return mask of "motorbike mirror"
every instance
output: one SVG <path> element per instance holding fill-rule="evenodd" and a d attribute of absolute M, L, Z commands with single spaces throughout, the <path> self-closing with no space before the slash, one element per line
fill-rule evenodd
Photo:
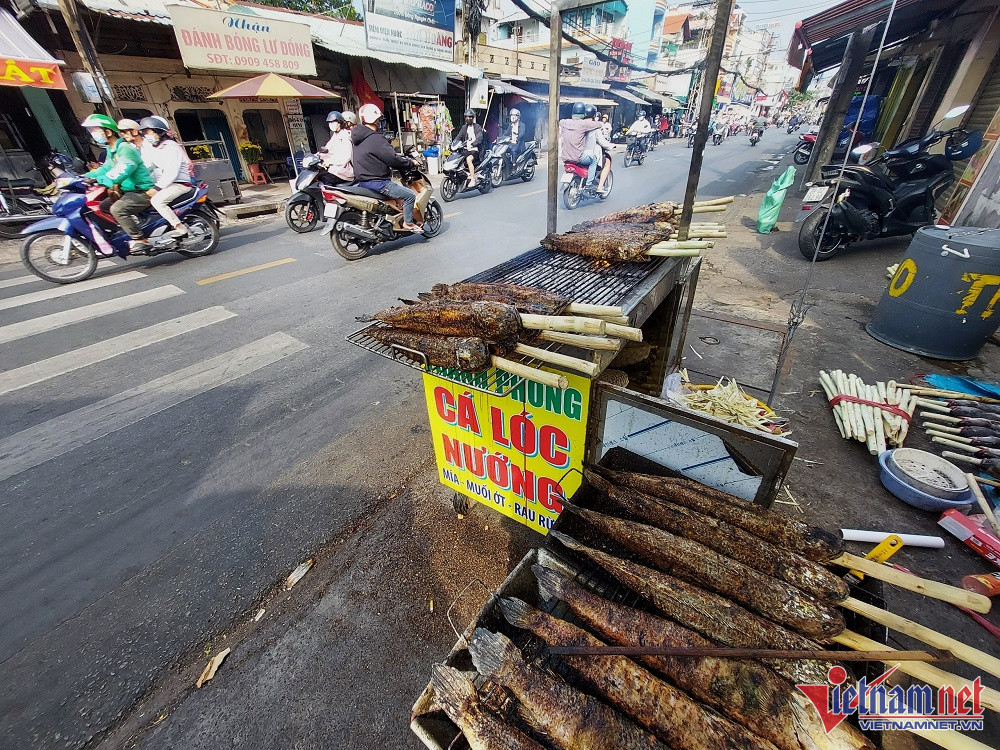
<path fill-rule="evenodd" d="M 970 109 L 970 105 L 961 105 L 953 108 L 944 114 L 942 121 L 943 121 L 957 117 L 965 113 Z"/>

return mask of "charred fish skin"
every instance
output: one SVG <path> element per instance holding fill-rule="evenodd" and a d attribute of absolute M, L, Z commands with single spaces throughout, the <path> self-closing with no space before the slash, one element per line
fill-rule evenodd
<path fill-rule="evenodd" d="M 644 223 L 665 222 L 679 218 L 680 205 L 667 201 L 658 203 L 651 203 L 615 212 L 593 219 L 578 226 L 589 226 L 594 224 L 611 223 Z"/>
<path fill-rule="evenodd" d="M 484 341 L 475 337 L 451 337 L 419 333 L 391 328 L 372 328 L 367 331 L 367 335 L 385 345 L 389 346 L 394 344 L 423 353 L 430 365 L 456 369 L 467 372 L 482 372 L 491 366 L 490 352 Z"/>
<path fill-rule="evenodd" d="M 701 543 L 720 553 L 794 586 L 824 602 L 833 603 L 843 601 L 849 594 L 849 587 L 841 578 L 822 566 L 792 551 L 777 547 L 733 524 L 644 493 L 619 487 L 608 481 L 592 470 L 585 469 L 584 474 L 588 481 L 614 503 L 651 525 Z"/>
<path fill-rule="evenodd" d="M 562 656 L 574 668 L 588 687 L 676 750 L 777 750 L 770 742 L 755 736 L 744 727 L 698 704 L 682 691 L 664 682 L 628 658 L 620 656 Z M 518 599 L 502 599 L 499 603 L 502 613 L 510 624 L 533 633 L 551 646 L 605 646 L 603 642 L 578 627 L 537 610 Z"/>
<path fill-rule="evenodd" d="M 646 251 L 654 244 L 668 238 L 671 230 L 658 229 L 648 224 L 602 224 L 588 227 L 583 231 L 572 231 L 562 234 L 549 234 L 541 242 L 542 246 L 557 251 L 571 253 L 609 262 L 626 261 L 647 261 Z"/>
<path fill-rule="evenodd" d="M 448 336 L 471 336 L 494 340 L 501 340 L 518 336 L 523 328 L 515 307 L 493 302 L 458 302 L 443 300 L 426 302 L 383 310 L 371 317 L 396 328 Z"/>
<path fill-rule="evenodd" d="M 456 300 L 474 300 L 493 301 L 513 305 L 519 309 L 523 306 L 527 307 L 526 312 L 538 312 L 538 314 L 559 314 L 571 303 L 570 299 L 548 291 L 527 286 L 505 283 L 489 283 L 462 282 L 455 284 L 435 284 L 432 288 L 431 295 L 436 298 Z"/>
<path fill-rule="evenodd" d="M 588 695 L 582 693 L 556 677 L 526 664 L 516 646 L 505 635 L 478 628 L 469 644 L 469 651 L 478 672 L 511 689 L 524 709 L 522 713 L 559 746 L 571 750 L 670 750 L 667 746 L 615 710 Z"/>
<path fill-rule="evenodd" d="M 841 536 L 821 528 L 800 522 L 723 492 L 709 488 L 691 480 L 667 478 L 630 472 L 618 472 L 595 465 L 593 469 L 616 484 L 669 500 L 689 508 L 737 525 L 777 546 L 796 551 L 814 562 L 829 562 L 844 553 L 844 543 Z"/>
<path fill-rule="evenodd" d="M 686 626 L 723 645 L 744 648 L 799 649 L 820 649 L 820 644 L 761 617 L 724 597 L 701 589 L 660 571 L 610 555 L 585 545 L 561 532 L 550 530 L 549 536 L 591 560 L 621 584 L 647 599 L 661 612 L 671 619 Z M 768 666 L 794 683 L 824 684 L 831 662 L 773 660 Z"/>
<path fill-rule="evenodd" d="M 817 712 L 789 682 L 756 661 L 707 657 L 700 659 L 659 656 L 644 656 L 637 659 L 666 677 L 677 686 L 783 750 L 873 750 L 873 745 L 846 722 L 827 735 Z M 609 643 L 626 646 L 708 647 L 717 645 L 683 626 L 649 613 L 607 599 L 584 588 L 556 569 L 547 567 L 546 557 L 532 567 L 542 597 L 547 600 L 559 599 L 592 631 Z"/>
<path fill-rule="evenodd" d="M 566 509 L 579 516 L 662 571 L 717 592 L 759 613 L 808 637 L 828 638 L 842 633 L 846 626 L 842 613 L 792 586 L 718 553 L 701 544 L 648 525 L 631 522 L 564 503 Z"/>
<path fill-rule="evenodd" d="M 444 665 L 432 665 L 431 682 L 438 701 L 450 719 L 460 728 L 472 750 L 544 750 L 543 746 L 509 724 L 482 705 L 472 682 L 460 671 Z"/>

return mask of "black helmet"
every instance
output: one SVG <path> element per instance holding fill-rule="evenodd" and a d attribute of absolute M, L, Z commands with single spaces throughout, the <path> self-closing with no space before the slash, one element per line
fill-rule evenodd
<path fill-rule="evenodd" d="M 593 105 L 587 105 L 585 108 L 585 117 L 589 119 L 594 117 L 597 113 L 597 108 Z"/>
<path fill-rule="evenodd" d="M 326 118 L 326 123 L 337 122 L 343 122 L 343 114 L 339 111 L 330 111 Z"/>
<path fill-rule="evenodd" d="M 474 119 L 476 115 L 475 111 L 470 108 L 465 111 L 464 116 L 464 117 L 468 118 L 470 117 Z"/>
<path fill-rule="evenodd" d="M 585 115 L 586 108 L 583 102 L 578 101 L 573 103 L 572 108 L 572 115 L 575 116 L 581 115 Z"/>

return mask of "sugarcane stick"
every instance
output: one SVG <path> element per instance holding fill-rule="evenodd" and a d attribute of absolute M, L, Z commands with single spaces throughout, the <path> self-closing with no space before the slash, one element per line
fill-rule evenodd
<path fill-rule="evenodd" d="M 514 348 L 514 353 L 533 358 L 546 363 L 583 373 L 594 378 L 599 372 L 599 366 L 595 363 L 574 357 L 524 344 L 517 344 Z"/>
<path fill-rule="evenodd" d="M 914 385 L 915 386 L 907 386 L 914 392 L 922 395 L 933 396 L 941 398 L 974 401 L 986 404 L 1000 404 L 1000 399 L 970 394 L 954 391 Z"/>
<path fill-rule="evenodd" d="M 620 316 L 624 315 L 623 309 L 619 306 L 571 302 L 564 312 L 570 315 L 576 315 L 596 317 L 613 316 Z"/>
<path fill-rule="evenodd" d="M 925 430 L 927 435 L 933 438 L 937 437 L 968 445 L 972 445 L 973 441 L 971 438 L 963 437 L 957 433 L 957 429 L 954 433 L 946 433 L 936 429 L 930 428 Z"/>
<path fill-rule="evenodd" d="M 964 454 L 955 453 L 950 451 L 942 451 L 942 457 L 956 460 L 979 467 L 980 471 L 990 474 L 995 477 L 1000 478 L 1000 461 L 993 459 L 988 459 L 978 458 Z"/>
<path fill-rule="evenodd" d="M 922 662 L 890 661 L 884 662 L 887 666 L 898 665 L 898 670 L 934 687 L 938 688 L 949 684 L 955 688 L 956 693 L 964 687 L 971 696 L 974 687 L 971 681 Z M 852 631 L 846 630 L 831 640 L 855 650 L 891 650 L 890 648 Z M 980 687 L 981 705 L 995 711 L 1000 712 L 1000 692 L 987 687 Z"/>
<path fill-rule="evenodd" d="M 725 205 L 734 202 L 735 197 L 733 196 L 719 198 L 700 201 L 696 200 L 693 204 L 695 206 L 706 206 Z"/>
<path fill-rule="evenodd" d="M 607 335 L 635 342 L 642 342 L 643 338 L 642 329 L 623 325 L 609 323 L 605 323 L 605 332 Z"/>
<path fill-rule="evenodd" d="M 978 453 L 979 449 L 973 445 L 955 441 L 944 437 L 932 437 L 932 442 L 948 446 L 952 448 L 974 454 Z"/>
<path fill-rule="evenodd" d="M 722 212 L 727 210 L 725 205 L 694 205 L 692 211 L 695 214 L 717 212 Z"/>
<path fill-rule="evenodd" d="M 957 731 L 945 729 L 927 730 L 909 727 L 906 731 L 932 742 L 945 750 L 994 750 L 987 745 Z"/>
<path fill-rule="evenodd" d="M 494 367 L 505 371 L 510 374 L 517 375 L 535 382 L 564 390 L 569 387 L 569 381 L 565 376 L 540 370 L 511 360 L 496 356 L 491 356 L 491 362 Z"/>
<path fill-rule="evenodd" d="M 575 346 L 579 348 L 596 350 L 615 351 L 622 347 L 619 340 L 600 336 L 591 336 L 555 331 L 541 331 L 539 338 L 545 341 Z"/>
<path fill-rule="evenodd" d="M 688 233 L 688 239 L 724 239 L 728 237 L 728 233 L 724 232 L 700 230 L 693 230 Z M 667 239 L 678 240 L 679 238 L 679 233 L 671 233 Z"/>
<path fill-rule="evenodd" d="M 849 597 L 839 605 L 866 617 L 872 621 L 914 638 L 933 647 L 949 651 L 956 657 L 996 677 L 1000 677 L 1000 659 L 970 646 L 963 642 L 891 612 L 853 598 Z M 974 483 L 970 479 L 970 485 Z"/>
<path fill-rule="evenodd" d="M 879 455 L 887 450 L 883 418 L 884 412 L 880 409 L 873 409 L 874 413 L 875 436 L 876 446 Z M 867 386 L 869 400 L 880 401 L 877 390 L 874 386 Z"/>
<path fill-rule="evenodd" d="M 649 249 L 708 249 L 714 247 L 714 243 L 710 241 L 695 240 L 681 241 L 671 241 L 667 240 L 653 244 Z"/>
<path fill-rule="evenodd" d="M 950 408 L 946 405 L 938 401 L 931 400 L 918 397 L 917 402 L 919 405 L 931 410 L 946 414 L 950 412 Z"/>
<path fill-rule="evenodd" d="M 932 422 L 924 425 L 925 432 L 938 434 L 942 436 L 953 435 L 961 435 L 961 428 L 955 427 L 951 427 L 935 423 Z"/>
<path fill-rule="evenodd" d="M 700 249 L 661 249 L 653 247 L 646 251 L 646 255 L 653 257 L 700 257 L 702 252 Z"/>
<path fill-rule="evenodd" d="M 867 438 L 858 404 L 848 401 L 844 401 L 852 423 L 852 429 L 853 433 L 858 440 L 865 442 Z M 840 393 L 846 395 L 851 395 L 847 377 L 841 370 L 836 371 L 838 375 L 839 389 Z"/>
<path fill-rule="evenodd" d="M 936 412 L 920 412 L 919 415 L 923 420 L 937 421 L 956 424 L 964 422 L 959 418 Z"/>
<path fill-rule="evenodd" d="M 626 316 L 620 315 L 622 316 L 595 316 L 604 321 L 607 324 L 612 324 L 628 326 L 631 325 L 631 320 Z"/>
<path fill-rule="evenodd" d="M 895 421 L 899 418 L 885 410 L 881 410 L 881 414 L 887 441 L 891 439 L 899 429 Z M 878 400 L 885 404 L 889 404 L 886 384 L 880 381 L 874 385 Z"/>
<path fill-rule="evenodd" d="M 987 521 L 995 535 L 1000 539 L 1000 525 L 991 507 L 980 489 L 975 475 L 967 472 L 966 477 L 969 482 L 970 488 L 985 516 Z"/>
<path fill-rule="evenodd" d="M 986 613 L 990 611 L 991 603 L 989 598 L 966 590 L 906 573 L 876 562 L 848 553 L 844 553 L 833 561 L 834 564 L 860 571 L 864 574 L 910 591 L 943 601 L 962 606 L 979 613 Z"/>
<path fill-rule="evenodd" d="M 571 332 L 590 334 L 606 334 L 605 322 L 600 319 L 569 316 L 550 316 L 521 313 L 520 318 L 523 328 L 531 330 L 547 330 Z"/>
<path fill-rule="evenodd" d="M 899 444 L 902 445 L 905 438 L 908 433 L 917 404 L 917 397 L 908 390 L 904 390 L 901 404 L 905 401 L 906 405 L 903 409 L 908 415 L 907 419 L 901 419 L 902 423 L 899 440 Z"/>
<path fill-rule="evenodd" d="M 829 402 L 835 397 L 835 390 L 831 381 L 827 373 L 820 371 L 819 376 L 820 382 Z M 832 406 L 831 409 L 834 419 L 842 438 L 848 438 L 847 428 L 839 412 L 840 403 Z"/>

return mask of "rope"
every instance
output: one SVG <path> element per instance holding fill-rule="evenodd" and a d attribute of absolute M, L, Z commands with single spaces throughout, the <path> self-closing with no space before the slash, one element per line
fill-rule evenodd
<path fill-rule="evenodd" d="M 844 401 L 872 406 L 901 417 L 909 423 L 913 418 L 908 412 L 893 405 L 861 398 L 846 394 L 840 394 L 829 400 L 831 408 Z"/>

